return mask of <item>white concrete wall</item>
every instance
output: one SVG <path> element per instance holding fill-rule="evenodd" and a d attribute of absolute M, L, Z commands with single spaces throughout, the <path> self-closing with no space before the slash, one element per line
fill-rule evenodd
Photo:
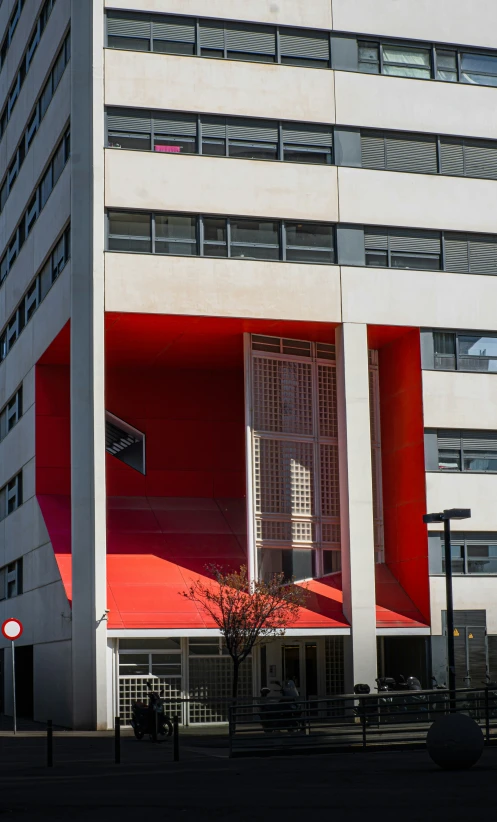
<path fill-rule="evenodd" d="M 336 122 L 345 125 L 364 127 L 469 136 L 497 139 L 497 110 L 495 106 L 495 88 L 374 75 L 341 71 L 335 72 Z"/>
<path fill-rule="evenodd" d="M 451 508 L 470 508 L 472 513 L 470 519 L 466 524 L 466 530 L 477 531 L 497 531 L 497 515 L 495 501 L 497 497 L 497 474 L 490 474 L 467 472 L 426 472 L 427 511 L 440 511 Z"/>
<path fill-rule="evenodd" d="M 336 221 L 338 216 L 337 173 L 336 167 L 212 157 L 163 155 L 159 153 L 107 149 L 105 153 L 105 203 L 107 207 L 183 211 L 197 213 L 210 213 L 328 221 Z"/>
<path fill-rule="evenodd" d="M 339 322 L 341 317 L 339 268 L 335 266 L 309 265 L 277 262 L 152 255 L 120 254 L 108 252 L 105 256 L 105 298 L 107 311 L 222 316 L 252 317 Z"/>
<path fill-rule="evenodd" d="M 320 70 L 226 60 L 219 60 L 105 49 L 105 105 L 131 106 L 188 111 L 202 111 L 212 113 L 329 123 L 334 122 L 333 71 Z"/>
<path fill-rule="evenodd" d="M 454 575 L 453 583 L 454 610 L 475 610 L 486 609 L 487 625 L 488 634 L 497 634 L 497 577 L 486 576 L 462 576 Z M 446 610 L 445 576 L 430 576 L 431 613 L 432 621 L 432 633 L 440 635 L 442 631 L 442 625 L 441 612 Z"/>
<path fill-rule="evenodd" d="M 134 0 L 105 0 L 105 4 L 108 8 L 137 10 L 164 13 L 249 21 L 273 24 L 331 29 L 332 25 L 331 12 L 331 0 L 260 0 L 250 0 L 250 4 L 242 0 L 211 0 L 208 4 L 203 0 Z"/>
<path fill-rule="evenodd" d="M 481 429 L 497 429 L 497 374 L 432 371 L 424 370 L 422 374 L 423 388 L 424 423 L 426 427 Z"/>
<path fill-rule="evenodd" d="M 497 208 L 497 186 L 494 181 L 412 173 L 403 173 L 351 168 L 338 168 L 338 175 L 340 210 L 340 221 L 347 222 L 417 228 L 493 233 L 497 231 L 495 216 Z"/>
<path fill-rule="evenodd" d="M 467 328 L 488 330 L 496 327 L 494 306 L 497 299 L 497 278 L 492 276 L 447 273 L 410 270 L 342 267 L 341 271 L 343 320 L 353 322 L 366 322 L 371 324 L 442 328 Z"/>
<path fill-rule="evenodd" d="M 472 0 L 470 7 L 462 0 L 400 0 L 332 0 L 334 28 L 339 31 L 347 31 L 401 38 L 425 40 L 497 48 L 497 8 L 493 0 Z"/>

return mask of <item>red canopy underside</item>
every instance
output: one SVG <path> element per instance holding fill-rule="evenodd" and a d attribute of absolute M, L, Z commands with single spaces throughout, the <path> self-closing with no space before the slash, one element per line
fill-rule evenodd
<path fill-rule="evenodd" d="M 182 596 L 193 580 L 208 576 L 207 565 L 214 564 L 233 569 L 246 562 L 245 499 L 229 499 L 142 497 L 110 497 L 108 501 L 107 536 L 107 606 L 110 610 L 108 624 L 111 629 L 199 629 L 216 627 L 201 608 Z M 348 627 L 342 608 L 342 581 L 340 573 L 307 583 L 309 595 L 306 607 L 293 627 L 315 629 Z M 425 627 L 421 615 L 386 565 L 376 565 L 376 613 L 377 627 L 406 628 Z M 39 495 L 38 499 L 50 537 L 67 596 L 72 599 L 70 497 L 61 495 Z"/>

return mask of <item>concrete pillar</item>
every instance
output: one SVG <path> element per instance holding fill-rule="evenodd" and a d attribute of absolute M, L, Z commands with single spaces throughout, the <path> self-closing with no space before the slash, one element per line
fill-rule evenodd
<path fill-rule="evenodd" d="M 104 187 L 103 0 L 71 0 L 71 227 L 72 286 L 71 309 L 71 461 L 72 503 L 72 638 L 73 724 L 75 728 L 99 729 L 107 727 L 107 707 L 106 554 L 105 418 L 104 393 Z"/>
<path fill-rule="evenodd" d="M 367 326 L 363 324 L 346 323 L 336 329 L 338 422 L 340 485 L 340 502 L 344 612 L 351 625 L 350 642 L 345 642 L 345 690 L 350 692 L 355 683 L 368 683 L 373 690 L 377 673 L 375 595 L 375 566 L 369 390 Z"/>

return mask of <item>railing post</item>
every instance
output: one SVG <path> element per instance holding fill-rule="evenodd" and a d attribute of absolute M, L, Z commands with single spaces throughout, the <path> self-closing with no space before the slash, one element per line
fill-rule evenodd
<path fill-rule="evenodd" d="M 366 714 L 366 710 L 365 706 L 364 697 L 360 697 L 360 707 L 362 730 L 362 747 L 366 749 L 367 743 L 367 731 Z"/>
<path fill-rule="evenodd" d="M 121 757 L 121 747 L 120 724 L 120 717 L 116 715 L 115 720 L 115 763 L 120 765 Z"/>
<path fill-rule="evenodd" d="M 489 689 L 487 686 L 485 689 L 485 698 L 484 702 L 485 706 L 485 732 L 486 742 L 489 743 L 490 739 L 490 725 L 489 702 Z"/>
<path fill-rule="evenodd" d="M 51 719 L 47 721 L 47 767 L 53 767 L 53 724 Z"/>
<path fill-rule="evenodd" d="M 178 714 L 176 713 L 173 718 L 173 761 L 179 761 L 179 723 Z"/>

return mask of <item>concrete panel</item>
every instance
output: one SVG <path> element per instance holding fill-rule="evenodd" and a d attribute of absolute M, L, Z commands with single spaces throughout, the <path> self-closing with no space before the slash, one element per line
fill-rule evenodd
<path fill-rule="evenodd" d="M 16 146 L 27 123 L 28 118 L 59 48 L 70 21 L 70 2 L 61 2 L 55 4 L 34 56 L 20 94 L 7 127 L 4 139 L 6 143 L 8 156 L 10 157 Z"/>
<path fill-rule="evenodd" d="M 313 0 L 307 3 L 300 0 L 285 0 L 278 2 L 268 2 L 268 0 L 250 0 L 249 4 L 244 0 L 212 0 L 206 5 L 205 0 L 140 0 L 139 7 L 141 11 L 187 15 L 194 15 L 222 19 L 229 19 L 296 26 L 330 29 L 332 25 L 331 8 L 331 0 Z M 105 0 L 106 7 L 135 10 L 138 6 L 136 0 Z"/>
<path fill-rule="evenodd" d="M 20 641 L 23 646 L 40 642 L 50 642 L 71 638 L 71 625 L 69 605 L 62 582 L 58 581 L 30 591 L 15 598 L 15 615 L 23 622 L 24 631 Z M 13 599 L 0 602 L 0 620 L 2 621 L 12 615 Z M 9 643 L 1 637 L 0 647 L 5 647 Z"/>
<path fill-rule="evenodd" d="M 131 311 L 143 313 L 157 313 L 306 320 L 329 322 L 340 321 L 340 284 L 338 267 L 251 261 L 106 253 L 106 311 Z"/>
<path fill-rule="evenodd" d="M 497 109 L 495 105 L 495 88 L 391 77 L 349 72 L 335 72 L 336 122 L 351 126 L 468 136 L 497 139 Z"/>
<path fill-rule="evenodd" d="M 497 374 L 480 374 L 459 372 L 423 371 L 423 394 L 424 422 L 426 427 L 484 429 L 497 429 Z"/>
<path fill-rule="evenodd" d="M 34 717 L 35 721 L 45 722 L 48 717 L 52 718 L 54 724 L 64 727 L 70 727 L 72 723 L 72 677 L 71 654 L 71 640 L 62 641 L 35 645 L 33 654 L 34 670 Z"/>
<path fill-rule="evenodd" d="M 393 37 L 463 44 L 497 48 L 497 8 L 494 0 L 472 0 L 470 14 L 467 2 L 460 0 L 416 0 L 415 7 L 410 0 L 333 0 L 333 27 L 339 31 L 361 32 Z"/>
<path fill-rule="evenodd" d="M 453 579 L 453 587 L 454 609 L 459 610 L 475 610 L 486 609 L 487 627 L 488 634 L 497 634 L 497 576 L 459 576 L 455 575 Z M 441 612 L 446 610 L 445 576 L 431 576 L 430 581 L 432 628 L 433 634 L 441 634 L 442 630 Z M 474 687 L 478 687 L 480 683 L 476 683 Z"/>
<path fill-rule="evenodd" d="M 264 162 L 227 158 L 164 155 L 147 152 L 136 152 L 108 149 L 105 153 L 105 205 L 110 207 L 258 216 L 329 221 L 336 221 L 338 216 L 337 169 L 331 166 L 324 167 L 294 163 Z"/>
<path fill-rule="evenodd" d="M 26 500 L 22 506 L 5 518 L 5 547 L 4 558 L 6 564 L 29 553 L 33 548 L 33 533 L 35 502 L 34 496 Z"/>
<path fill-rule="evenodd" d="M 35 456 L 35 424 L 34 405 L 31 408 L 26 411 L 16 425 L 3 440 L 0 444 L 0 488 L 19 470 L 19 468 Z"/>
<path fill-rule="evenodd" d="M 497 187 L 492 180 L 463 179 L 448 176 L 390 172 L 350 168 L 338 168 L 340 221 L 370 224 L 492 233 L 496 233 Z"/>
<path fill-rule="evenodd" d="M 497 278 L 490 276 L 392 269 L 360 268 L 342 268 L 342 307 L 344 319 L 351 322 L 366 322 L 371 324 L 442 328 L 468 328 L 468 306 L 471 306 L 471 328 L 486 330 L 495 328 L 495 304 L 497 300 Z"/>
<path fill-rule="evenodd" d="M 33 367 L 25 376 L 22 382 L 22 392 L 23 412 L 26 413 L 29 408 L 35 403 L 35 368 Z"/>
<path fill-rule="evenodd" d="M 465 473 L 460 472 L 448 473 L 426 473 L 427 499 L 427 511 L 439 511 L 450 508 L 471 508 L 472 516 L 459 530 L 497 531 L 497 513 L 495 503 L 497 492 L 497 475 L 493 474 Z"/>
<path fill-rule="evenodd" d="M 23 563 L 23 589 L 25 593 L 37 587 L 42 587 L 52 583 L 60 581 L 60 574 L 51 543 L 47 542 L 46 544 L 29 552 L 24 556 Z"/>
<path fill-rule="evenodd" d="M 105 105 L 132 106 L 189 111 L 202 111 L 217 114 L 241 115 L 327 123 L 334 122 L 334 88 L 332 71 L 224 60 L 216 60 L 105 49 Z"/>

